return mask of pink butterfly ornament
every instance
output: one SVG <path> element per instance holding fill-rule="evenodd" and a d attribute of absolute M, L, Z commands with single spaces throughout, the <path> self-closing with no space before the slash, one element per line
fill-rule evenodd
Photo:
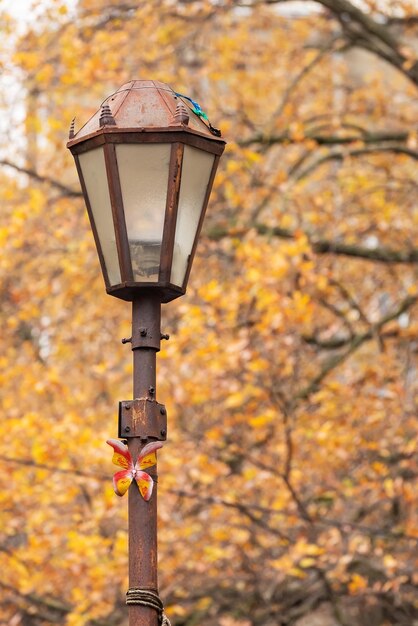
<path fill-rule="evenodd" d="M 154 482 L 151 476 L 144 470 L 156 464 L 157 460 L 156 455 L 156 451 L 164 445 L 160 442 L 151 442 L 144 446 L 137 458 L 135 465 L 127 446 L 119 440 L 115 439 L 109 439 L 106 443 L 112 447 L 114 451 L 112 462 L 123 469 L 115 473 L 113 477 L 113 485 L 116 495 L 123 496 L 129 488 L 134 479 L 138 486 L 140 492 L 145 501 L 149 501 L 152 495 Z"/>

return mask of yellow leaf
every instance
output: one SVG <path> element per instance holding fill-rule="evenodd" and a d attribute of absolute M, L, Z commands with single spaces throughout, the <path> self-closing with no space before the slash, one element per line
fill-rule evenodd
<path fill-rule="evenodd" d="M 315 559 L 306 557 L 306 558 L 301 559 L 299 562 L 299 566 L 303 568 L 308 568 L 314 566 L 316 563 Z"/>
<path fill-rule="evenodd" d="M 351 580 L 348 585 L 350 592 L 354 594 L 358 591 L 362 591 L 368 587 L 368 583 L 367 579 L 362 576 L 358 574 L 353 574 Z"/>

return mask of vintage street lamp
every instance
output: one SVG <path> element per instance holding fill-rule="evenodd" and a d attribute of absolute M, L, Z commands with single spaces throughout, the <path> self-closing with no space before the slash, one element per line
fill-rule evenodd
<path fill-rule="evenodd" d="M 184 294 L 218 163 L 226 144 L 196 102 L 175 92 L 167 84 L 148 80 L 133 80 L 108 97 L 94 116 L 76 133 L 72 123 L 68 146 L 74 157 L 99 256 L 107 293 L 133 303 L 132 337 L 122 341 L 131 343 L 134 356 L 134 400 L 121 402 L 119 409 L 119 437 L 127 440 L 127 449 L 121 440 L 108 441 L 115 451 L 114 462 L 124 469 L 114 476 L 115 491 L 121 496 L 129 487 L 129 589 L 127 595 L 130 626 L 153 626 L 168 623 L 158 593 L 157 564 L 157 512 L 156 475 L 156 450 L 167 437 L 167 419 L 165 407 L 156 401 L 156 354 L 160 349 L 160 340 L 169 337 L 160 333 L 161 305 Z"/>

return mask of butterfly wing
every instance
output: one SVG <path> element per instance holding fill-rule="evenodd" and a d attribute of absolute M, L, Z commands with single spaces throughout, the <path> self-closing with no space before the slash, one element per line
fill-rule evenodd
<path fill-rule="evenodd" d="M 127 446 L 119 440 L 115 439 L 110 439 L 106 441 L 114 450 L 112 461 L 115 465 L 123 468 L 123 470 L 115 473 L 113 477 L 113 485 L 116 495 L 121 496 L 125 494 L 133 480 L 134 470 L 132 458 Z"/>
<path fill-rule="evenodd" d="M 149 501 L 152 495 L 154 483 L 152 477 L 143 470 L 155 465 L 157 461 L 156 454 L 156 450 L 162 447 L 162 442 L 150 442 L 141 450 L 134 468 L 132 458 L 127 446 L 119 440 L 115 439 L 110 439 L 106 441 L 114 450 L 112 461 L 118 466 L 123 468 L 123 470 L 115 473 L 113 479 L 113 485 L 115 492 L 118 496 L 123 496 L 127 491 L 132 482 L 134 476 L 141 494 L 145 501 Z"/>
<path fill-rule="evenodd" d="M 111 446 L 114 450 L 112 461 L 114 464 L 126 470 L 133 470 L 133 463 L 132 458 L 127 446 L 119 440 L 115 439 L 109 439 L 106 443 Z"/>
<path fill-rule="evenodd" d="M 151 476 L 145 472 L 140 470 L 136 470 L 135 479 L 137 483 L 140 492 L 145 501 L 149 501 L 152 495 L 153 488 L 154 482 Z"/>
<path fill-rule="evenodd" d="M 140 470 L 144 470 L 156 464 L 157 460 L 156 455 L 156 450 L 162 447 L 164 445 L 160 442 L 157 441 L 148 443 L 141 451 L 136 462 L 135 469 Z"/>
<path fill-rule="evenodd" d="M 131 470 L 121 470 L 123 471 L 116 472 L 113 477 L 113 485 L 115 493 L 119 496 L 123 496 L 129 488 L 132 482 L 133 478 L 133 474 Z"/>

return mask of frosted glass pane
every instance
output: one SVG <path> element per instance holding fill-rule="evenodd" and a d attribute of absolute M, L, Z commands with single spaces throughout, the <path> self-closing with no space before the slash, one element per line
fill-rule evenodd
<path fill-rule="evenodd" d="M 189 146 L 185 146 L 177 220 L 171 277 L 171 283 L 182 287 L 187 267 L 188 259 L 192 249 L 213 164 L 215 156 Z"/>
<path fill-rule="evenodd" d="M 88 196 L 106 267 L 110 284 L 113 285 L 119 284 L 121 280 L 112 214 L 103 149 L 98 148 L 93 150 L 79 155 L 79 159 Z"/>
<path fill-rule="evenodd" d="M 167 144 L 147 144 L 143 145 L 118 145 L 116 149 L 126 223 L 134 276 L 134 280 L 140 282 L 157 282 L 158 280 L 165 213 L 171 145 Z"/>

